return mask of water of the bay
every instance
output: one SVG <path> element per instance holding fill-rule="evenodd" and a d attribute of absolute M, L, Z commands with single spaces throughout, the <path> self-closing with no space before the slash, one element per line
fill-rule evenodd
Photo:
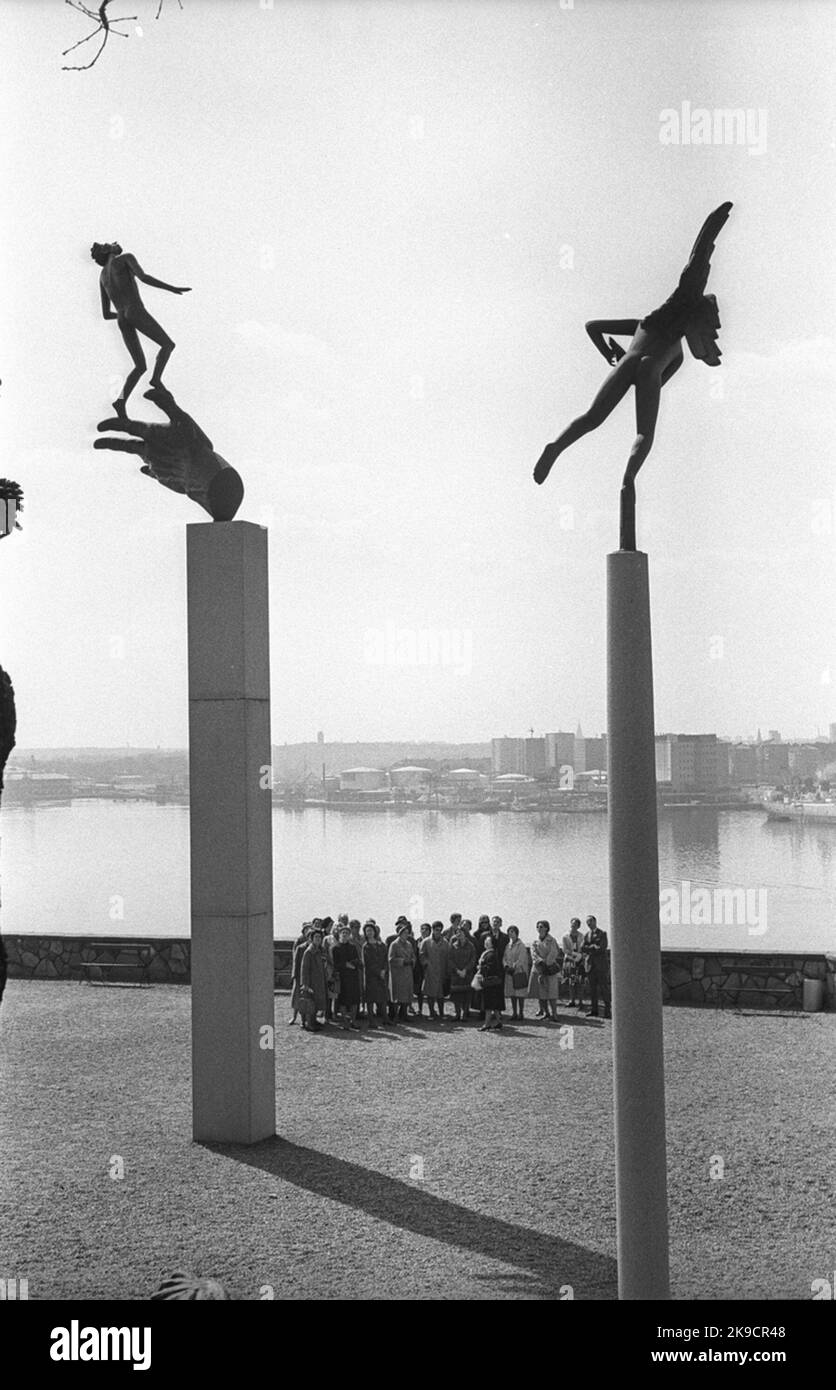
<path fill-rule="evenodd" d="M 275 936 L 294 937 L 302 920 L 344 911 L 363 920 L 372 915 L 387 931 L 402 912 L 414 921 L 497 913 L 532 940 L 536 919 L 546 916 L 563 933 L 571 917 L 595 915 L 608 928 L 607 821 L 606 814 L 450 814 L 443 811 L 339 812 L 313 808 L 295 811 L 274 809 Z M 1 816 L 2 929 L 5 933 L 188 935 L 188 806 L 89 800 L 34 808 L 4 805 Z M 767 821 L 763 813 L 696 808 L 662 813 L 659 826 L 663 945 L 783 950 L 833 950 L 836 937 L 836 828 Z"/>

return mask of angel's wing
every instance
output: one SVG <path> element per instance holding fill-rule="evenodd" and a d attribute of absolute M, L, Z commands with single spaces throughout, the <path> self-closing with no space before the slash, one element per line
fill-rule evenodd
<path fill-rule="evenodd" d="M 710 365 L 718 365 L 721 359 L 716 337 L 720 326 L 716 297 L 704 293 L 710 269 L 710 260 L 718 234 L 727 220 L 732 207 L 731 202 L 726 202 L 713 211 L 705 221 L 694 244 L 688 261 L 679 279 L 678 287 L 665 303 L 641 320 L 641 326 L 660 332 L 671 339 L 685 337 L 692 355 Z"/>
<path fill-rule="evenodd" d="M 718 343 L 718 332 L 721 327 L 716 297 L 712 295 L 703 295 L 699 306 L 685 331 L 685 335 L 688 346 L 694 358 L 704 361 L 707 365 L 716 366 L 720 364 L 721 352 Z"/>
<path fill-rule="evenodd" d="M 696 298 L 704 293 L 710 269 L 710 259 L 718 236 L 726 222 L 733 206 L 730 201 L 721 205 L 707 217 L 694 244 L 687 264 L 680 277 L 678 288 L 690 297 Z"/>

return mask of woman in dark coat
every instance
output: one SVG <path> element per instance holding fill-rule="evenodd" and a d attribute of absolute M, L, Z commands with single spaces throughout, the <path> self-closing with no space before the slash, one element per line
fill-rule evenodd
<path fill-rule="evenodd" d="M 388 952 L 386 946 L 381 942 L 379 928 L 373 922 L 367 922 L 364 927 L 363 965 L 365 981 L 365 997 L 369 1029 L 374 1029 L 380 1024 L 388 1024 L 387 1008 L 389 1000 L 388 977 Z"/>
<path fill-rule="evenodd" d="M 504 967 L 493 940 L 490 931 L 483 939 L 484 949 L 478 963 L 478 972 L 482 981 L 482 996 L 486 1020 L 479 1031 L 486 1031 L 502 1028 L 501 1013 L 504 1007 Z"/>
<path fill-rule="evenodd" d="M 322 946 L 323 940 L 322 928 L 314 927 L 310 935 L 310 943 L 303 953 L 300 974 L 300 995 L 302 1007 L 302 1028 L 311 1031 L 319 1031 L 322 1025 L 316 1020 L 316 1013 L 325 1011 L 327 998 L 325 959 Z"/>
<path fill-rule="evenodd" d="M 468 1020 L 470 1011 L 469 1006 L 472 979 L 475 969 L 476 955 L 473 943 L 461 926 L 453 934 L 449 947 L 450 988 L 451 1001 L 454 1007 L 456 1020 Z"/>
<path fill-rule="evenodd" d="M 490 935 L 490 918 L 486 914 L 479 917 L 477 928 L 473 938 L 476 961 L 478 962 L 483 952 L 485 936 Z M 481 990 L 474 989 L 471 998 L 471 1006 L 478 1014 L 481 1022 L 485 1020 L 485 1006 Z"/>
<path fill-rule="evenodd" d="M 347 925 L 339 930 L 339 943 L 334 946 L 332 954 L 333 964 L 339 983 L 337 1006 L 342 1011 L 343 1029 L 358 1031 L 356 1019 L 361 997 L 361 963 L 358 950 L 351 938 L 351 929 Z"/>
<path fill-rule="evenodd" d="M 292 1012 L 291 1017 L 288 1021 L 289 1026 L 295 1024 L 297 1016 L 301 1011 L 300 977 L 302 959 L 304 952 L 307 948 L 313 923 L 304 923 L 300 935 L 294 944 L 292 959 L 291 979 L 292 983 L 290 1005 Z"/>
<path fill-rule="evenodd" d="M 425 961 L 421 951 L 421 943 L 430 937 L 432 928 L 429 923 L 425 922 L 420 925 L 418 938 L 413 940 L 413 947 L 415 954 L 413 969 L 413 990 L 417 1000 L 417 1017 L 423 1017 L 424 989 Z"/>

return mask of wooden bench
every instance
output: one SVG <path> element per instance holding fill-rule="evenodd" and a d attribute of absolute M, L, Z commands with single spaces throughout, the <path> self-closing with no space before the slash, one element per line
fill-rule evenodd
<path fill-rule="evenodd" d="M 724 999 L 727 995 L 731 1001 L 732 996 L 750 995 L 797 996 L 799 992 L 797 988 L 791 985 L 769 986 L 768 984 L 745 983 L 741 984 L 718 986 L 717 993 L 721 1009 L 724 1005 Z M 749 980 L 766 980 L 776 974 L 774 965 L 766 966 L 745 965 L 731 971 Z M 735 998 L 734 1007 L 753 1007 L 738 1004 Z"/>
<path fill-rule="evenodd" d="M 153 947 L 148 943 L 122 942 L 115 940 L 108 941 L 90 941 L 90 948 L 95 951 L 107 951 L 124 956 L 131 956 L 132 960 L 106 961 L 95 959 L 81 962 L 82 968 L 86 971 L 88 983 L 106 983 L 105 979 L 100 981 L 91 978 L 91 967 L 95 967 L 104 972 L 120 970 L 136 970 L 141 972 L 140 986 L 151 986 L 148 973 L 153 954 Z"/>

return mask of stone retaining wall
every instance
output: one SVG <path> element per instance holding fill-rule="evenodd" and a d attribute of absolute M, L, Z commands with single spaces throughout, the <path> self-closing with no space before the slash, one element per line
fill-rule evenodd
<path fill-rule="evenodd" d="M 664 1003 L 726 1007 L 802 1009 L 804 979 L 821 980 L 824 987 L 823 1007 L 828 1010 L 836 1010 L 836 955 L 775 953 L 747 951 L 734 952 L 671 951 L 662 951 L 663 999 Z"/>
<path fill-rule="evenodd" d="M 820 979 L 824 985 L 824 1009 L 836 1010 L 836 955 L 822 954 L 679 950 L 662 950 L 663 999 L 665 1003 L 708 1006 L 801 1009 L 804 979 Z M 190 942 L 189 938 L 93 937 L 19 935 L 5 936 L 10 978 L 65 979 L 142 983 L 187 984 L 190 979 Z M 276 989 L 289 989 L 292 941 L 275 941 L 274 982 Z M 140 963 L 136 948 L 143 947 Z"/>
<path fill-rule="evenodd" d="M 97 937 L 4 935 L 11 978 L 42 978 L 144 983 L 186 984 L 190 982 L 190 938 L 121 937 L 117 938 Z M 275 942 L 275 988 L 289 988 L 292 942 Z"/>

